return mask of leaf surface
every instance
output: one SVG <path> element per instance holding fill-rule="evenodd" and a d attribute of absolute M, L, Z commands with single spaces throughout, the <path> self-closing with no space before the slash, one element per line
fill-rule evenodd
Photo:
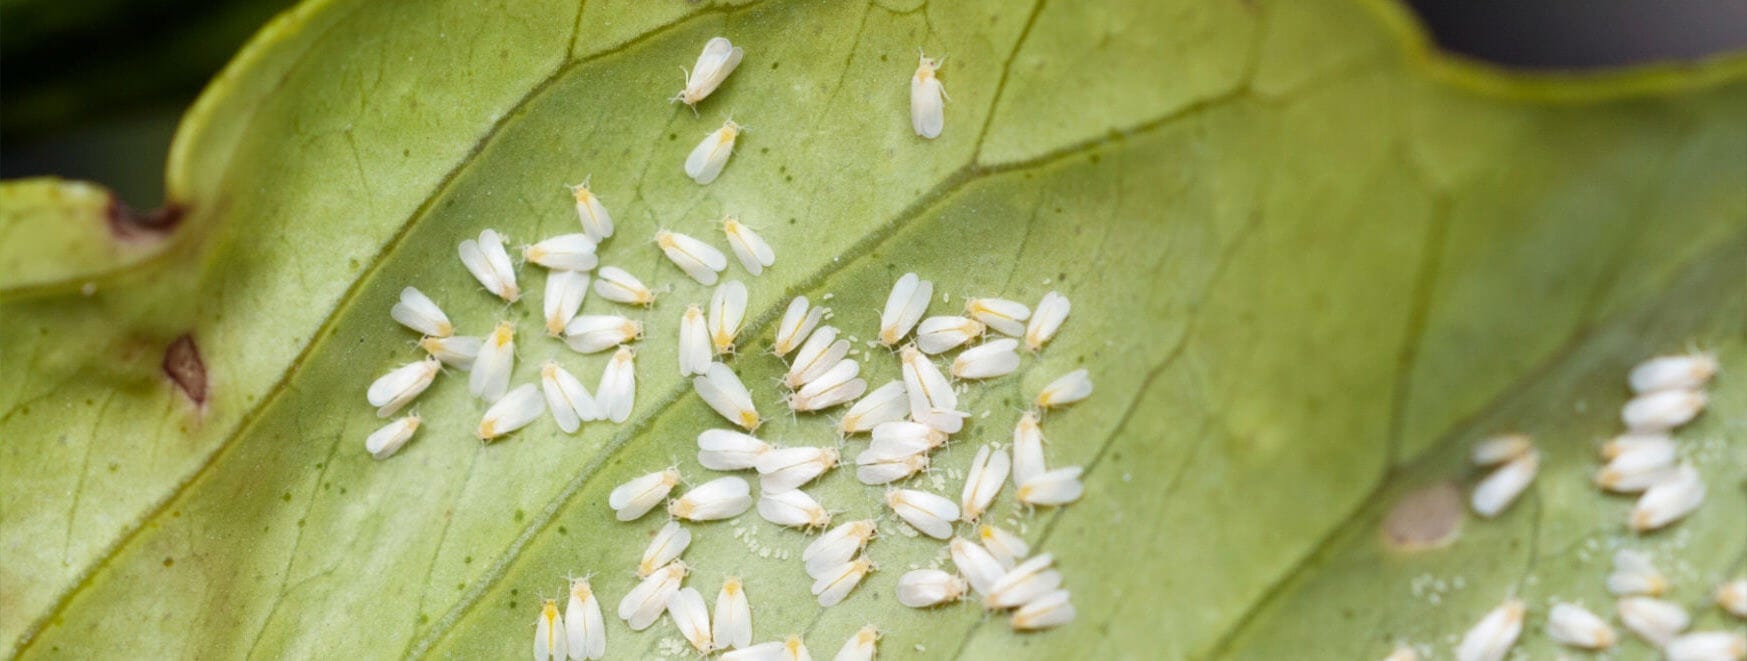
<path fill-rule="evenodd" d="M 1414 607 L 1394 581 L 1350 579 L 1324 559 L 1362 553 L 1379 501 L 1423 475 L 1461 476 L 1460 447 L 1512 407 L 1571 444 L 1608 424 L 1626 364 L 1695 340 L 1743 364 L 1737 295 L 1747 252 L 1747 125 L 1741 59 L 1580 80 L 1518 78 L 1430 56 L 1395 7 L 1362 2 L 924 3 L 701 5 L 627 2 L 307 3 L 271 23 L 191 109 L 170 157 L 169 191 L 188 211 L 160 257 L 106 273 L 88 298 L 71 281 L 30 284 L 4 271 L 0 359 L 17 378 L 0 381 L 0 541 L 18 552 L 0 567 L 0 632 L 26 655 L 480 657 L 525 654 L 539 597 L 559 596 L 565 576 L 592 572 L 608 611 L 634 583 L 628 572 L 660 520 L 613 521 L 605 494 L 625 479 L 676 463 L 694 484 L 712 476 L 695 464 L 696 433 L 723 424 L 678 376 L 674 349 L 684 305 L 709 299 L 649 242 L 659 227 L 722 243 L 716 219 L 733 212 L 774 245 L 777 265 L 748 283 L 752 312 L 736 367 L 770 420 L 760 435 L 789 444 L 836 444 L 829 416 L 780 416 L 779 361 L 761 352 L 790 296 L 826 300 L 845 333 L 870 340 L 889 283 L 910 270 L 936 282 L 935 314 L 955 313 L 968 294 L 1032 301 L 1054 288 L 1076 303 L 1060 337 L 1013 376 L 966 389 L 973 421 L 918 485 L 953 496 L 978 443 L 1008 441 L 1019 410 L 1055 375 L 1087 366 L 1098 393 L 1046 419 L 1051 464 L 1086 466 L 1086 498 L 1064 509 L 1019 512 L 1007 490 L 992 516 L 1058 558 L 1080 618 L 1056 632 L 1020 635 L 969 605 L 919 612 L 895 604 L 897 575 L 940 560 L 940 546 L 887 516 L 869 554 L 882 568 L 838 607 L 818 609 L 797 556 L 810 538 L 747 516 L 695 527 L 690 583 L 709 597 L 729 573 L 745 578 L 759 641 L 799 632 L 824 655 L 866 622 L 882 627 L 882 648 L 934 655 L 1251 656 L 1293 639 L 1269 619 L 1327 590 L 1428 633 L 1461 631 L 1473 613 Z M 485 293 L 457 261 L 455 244 L 491 226 L 520 243 L 578 229 L 564 185 L 589 178 L 620 226 L 600 254 L 663 290 L 638 345 L 638 401 L 631 421 L 563 435 L 546 419 L 490 447 L 471 439 L 483 407 L 448 373 L 416 404 L 427 425 L 399 456 L 377 463 L 361 447 L 378 421 L 362 395 L 373 378 L 419 354 L 387 312 L 404 285 L 437 299 L 465 334 L 484 334 L 500 317 L 518 323 L 518 384 L 555 358 L 592 386 L 606 357 L 576 355 L 540 333 L 540 268 L 522 267 L 523 302 L 509 306 Z M 719 34 L 748 49 L 741 68 L 693 114 L 667 102 L 704 41 Z M 909 131 L 908 84 L 918 48 L 946 57 L 947 130 L 926 142 Z M 727 114 L 749 128 L 719 181 L 699 187 L 680 172 L 685 154 Z M 843 520 L 881 515 L 878 493 L 840 469 L 809 490 Z M 200 351 L 208 390 L 198 405 L 162 371 L 164 349 L 185 335 Z M 1680 528 L 1723 540 L 1723 551 L 1691 560 L 1712 569 L 1741 547 L 1738 497 Z M 678 635 L 668 622 L 637 635 L 609 616 L 610 651 L 630 657 L 671 653 Z M 1471 522 L 1453 557 L 1522 524 L 1529 506 L 1493 522 Z M 1572 395 L 1558 374 L 1584 374 L 1591 413 L 1552 432 Z M 1314 633 L 1381 652 L 1366 622 L 1336 621 Z M 871 383 L 897 378 L 896 360 L 856 343 Z M 1610 535 L 1617 519 L 1571 512 L 1571 535 Z M 1587 471 L 1574 452 L 1549 491 Z M 1516 562 L 1485 566 L 1493 582 L 1522 576 Z M 1716 473 L 1740 477 L 1737 437 Z M 1713 415 L 1694 432 L 1726 437 L 1727 415 Z M 1681 302 L 1686 324 L 1643 322 Z M 585 313 L 628 311 L 591 295 Z M 1717 408 L 1742 396 L 1724 381 Z"/>

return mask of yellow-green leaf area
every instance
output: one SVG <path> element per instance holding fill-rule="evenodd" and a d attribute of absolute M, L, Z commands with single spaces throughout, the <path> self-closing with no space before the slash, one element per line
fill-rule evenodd
<path fill-rule="evenodd" d="M 308 2 L 267 26 L 189 112 L 170 158 L 169 195 L 188 210 L 168 255 L 99 276 L 94 296 L 61 287 L 8 291 L 0 302 L 0 429 L 0 542 L 16 552 L 0 572 L 0 633 L 24 656 L 500 657 L 526 654 L 539 601 L 590 571 L 607 608 L 611 654 L 651 658 L 679 638 L 669 622 L 636 634 L 610 615 L 659 516 L 620 524 L 604 504 L 613 485 L 673 463 L 695 484 L 713 476 L 695 463 L 695 434 L 722 424 L 675 369 L 679 314 L 710 295 L 663 258 L 649 239 L 662 227 L 719 242 L 716 220 L 732 212 L 772 243 L 778 263 L 757 279 L 730 265 L 752 294 L 743 351 L 731 361 L 770 420 L 759 434 L 787 444 L 837 444 L 829 415 L 780 416 L 780 361 L 762 352 L 790 296 L 824 301 L 845 333 L 870 340 L 890 282 L 913 270 L 936 282 L 935 314 L 955 313 L 966 295 L 998 295 L 1032 303 L 1052 289 L 1075 301 L 1060 337 L 1012 376 L 967 388 L 968 427 L 914 486 L 952 495 L 978 444 L 1009 441 L 1014 420 L 1044 383 L 1078 366 L 1091 370 L 1098 393 L 1045 419 L 1051 464 L 1086 466 L 1086 497 L 1070 507 L 1023 512 L 1005 492 L 992 516 L 1056 557 L 1080 614 L 1069 627 L 1022 635 L 970 605 L 919 611 L 895 603 L 897 575 L 938 561 L 940 543 L 911 535 L 844 469 L 808 489 L 842 519 L 879 516 L 886 532 L 867 552 L 882 567 L 838 607 L 819 609 L 797 558 L 810 537 L 746 516 L 694 527 L 689 583 L 711 598 L 726 574 L 745 579 L 758 641 L 801 632 L 816 655 L 829 655 L 860 625 L 880 625 L 884 654 L 922 658 L 1252 656 L 1310 635 L 1270 621 L 1343 599 L 1429 639 L 1467 628 L 1472 609 L 1430 608 L 1385 576 L 1349 580 L 1332 558 L 1362 557 L 1389 495 L 1429 477 L 1464 479 L 1460 449 L 1491 421 L 1529 427 L 1567 445 L 1540 495 L 1498 521 L 1472 521 L 1446 554 L 1403 559 L 1399 577 L 1468 566 L 1473 586 L 1521 580 L 1522 554 L 1483 560 L 1537 511 L 1561 521 L 1560 541 L 1617 538 L 1616 501 L 1581 491 L 1585 443 L 1609 424 L 1626 364 L 1697 341 L 1741 365 L 1738 296 L 1747 244 L 1747 90 L 1734 61 L 1534 84 L 1566 95 L 1513 93 L 1511 74 L 1436 64 L 1390 9 L 1345 0 L 1094 3 L 386 3 Z M 416 403 L 426 426 L 397 457 L 375 462 L 362 441 L 379 423 L 363 394 L 376 375 L 418 357 L 413 335 L 387 317 L 402 286 L 419 286 L 470 335 L 506 318 L 519 325 L 517 384 L 554 358 L 592 384 L 607 358 L 577 355 L 541 334 L 541 269 L 520 269 L 524 301 L 510 306 L 484 292 L 459 264 L 455 245 L 489 226 L 522 243 L 578 229 L 566 186 L 588 177 L 620 226 L 600 254 L 663 291 L 648 311 L 589 298 L 584 313 L 626 313 L 645 322 L 632 420 L 564 435 L 545 419 L 489 447 L 471 438 L 483 407 L 450 372 Z M 747 50 L 745 63 L 694 113 L 668 102 L 705 40 L 721 34 Z M 930 142 L 910 131 L 907 88 L 919 48 L 945 57 L 946 131 Z M 686 153 L 727 116 L 748 127 L 720 180 L 700 187 L 680 171 Z M 1694 438 L 1717 438 L 1719 479 L 1740 479 L 1740 439 L 1726 432 L 1741 399 L 1726 375 Z M 1738 496 L 1673 533 L 1721 542 L 1695 568 L 1741 552 Z M 186 335 L 200 350 L 210 392 L 198 403 L 161 370 L 165 348 Z M 1339 659 L 1382 651 L 1369 620 L 1322 620 L 1312 633 Z M 895 359 L 856 343 L 873 385 L 897 377 Z M 1565 558 L 1530 565 L 1549 582 L 1578 580 L 1580 566 Z"/>

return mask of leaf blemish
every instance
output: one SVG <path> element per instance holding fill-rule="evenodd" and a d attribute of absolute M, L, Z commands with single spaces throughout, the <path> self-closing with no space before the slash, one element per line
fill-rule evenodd
<path fill-rule="evenodd" d="M 198 406 L 204 405 L 207 395 L 207 374 L 197 346 L 189 334 L 184 334 L 171 343 L 165 351 L 162 370 L 183 393 Z"/>
<path fill-rule="evenodd" d="M 1465 510 L 1459 489 L 1453 483 L 1443 482 L 1407 494 L 1400 499 L 1383 520 L 1381 526 L 1385 543 L 1392 549 L 1404 551 L 1421 551 L 1447 546 L 1458 537 Z"/>

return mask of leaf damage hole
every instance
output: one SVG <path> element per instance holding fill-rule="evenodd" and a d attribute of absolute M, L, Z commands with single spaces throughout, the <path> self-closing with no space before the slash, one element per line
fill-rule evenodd
<path fill-rule="evenodd" d="M 203 405 L 207 397 L 207 374 L 199 350 L 190 334 L 183 334 L 171 343 L 165 351 L 162 369 L 168 378 L 192 401 L 197 405 Z"/>
<path fill-rule="evenodd" d="M 179 203 L 169 202 L 158 209 L 143 213 L 138 212 L 119 200 L 111 192 L 106 214 L 111 233 L 119 240 L 136 240 L 160 238 L 174 229 L 185 216 L 186 208 Z"/>
<path fill-rule="evenodd" d="M 1446 547 L 1458 537 L 1465 514 L 1460 490 L 1452 482 L 1443 482 L 1408 493 L 1399 499 L 1380 524 L 1385 543 L 1392 549 L 1404 551 L 1419 551 Z"/>

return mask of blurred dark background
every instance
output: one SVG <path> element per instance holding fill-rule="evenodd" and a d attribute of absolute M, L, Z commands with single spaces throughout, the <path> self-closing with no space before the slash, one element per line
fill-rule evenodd
<path fill-rule="evenodd" d="M 52 174 L 104 182 L 135 207 L 150 208 L 162 198 L 162 163 L 181 112 L 248 37 L 274 15 L 294 4 L 293 0 L 0 0 L 0 177 Z M 1587 69 L 1666 60 L 1692 60 L 1725 51 L 1747 49 L 1747 0 L 1405 0 L 1421 15 L 1442 47 L 1475 58 L 1529 69 Z"/>

